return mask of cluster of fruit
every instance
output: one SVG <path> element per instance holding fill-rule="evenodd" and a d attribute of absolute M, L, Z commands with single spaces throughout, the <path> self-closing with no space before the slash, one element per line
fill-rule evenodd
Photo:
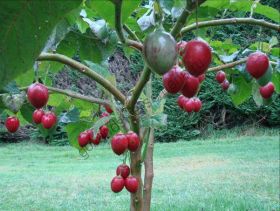
<path fill-rule="evenodd" d="M 104 125 L 99 128 L 99 132 L 97 133 L 95 137 L 94 138 L 94 133 L 92 129 L 89 129 L 80 133 L 78 137 L 78 143 L 81 148 L 86 147 L 88 144 L 99 145 L 101 139 L 106 139 L 109 135 L 109 128 L 105 125 Z M 100 117 L 101 118 L 109 116 L 113 111 L 109 105 L 104 105 L 106 112 L 103 112 Z"/>
<path fill-rule="evenodd" d="M 216 79 L 218 83 L 220 83 L 223 90 L 227 90 L 229 88 L 230 84 L 228 80 L 227 81 L 225 72 L 221 71 L 218 71 L 216 75 Z"/>
<path fill-rule="evenodd" d="M 211 62 L 211 50 L 207 43 L 203 41 L 197 40 L 193 40 L 188 42 L 184 41 L 177 43 L 176 48 L 180 56 L 179 63 L 182 63 L 187 71 L 183 71 L 181 67 L 177 65 L 175 65 L 167 72 L 163 75 L 163 84 L 166 91 L 171 94 L 182 93 L 179 97 L 177 101 L 180 108 L 187 112 L 199 112 L 202 106 L 202 103 L 198 97 L 194 97 L 197 93 L 201 84 L 205 78 L 205 74 Z"/>
<path fill-rule="evenodd" d="M 41 109 L 47 104 L 49 96 L 48 89 L 47 87 L 40 83 L 35 83 L 31 85 L 30 85 L 27 92 L 27 97 L 29 101 L 36 109 L 33 114 L 32 117 L 35 124 L 39 124 L 41 123 L 44 128 L 49 129 L 53 127 L 56 123 L 57 119 L 56 115 L 52 112 L 45 112 Z M 20 125 L 20 122 L 18 118 L 14 116 L 7 118 L 5 124 L 6 127 L 9 132 L 13 133 L 17 131 Z"/>
<path fill-rule="evenodd" d="M 101 139 L 106 139 L 108 137 L 109 133 L 109 128 L 105 125 L 104 125 L 99 128 L 99 132 L 97 133 L 95 137 L 94 136 L 93 130 L 89 129 L 85 131 L 80 133 L 78 137 L 78 142 L 80 147 L 85 147 L 87 145 L 91 143 L 95 145 L 98 145 L 100 143 Z"/>
<path fill-rule="evenodd" d="M 136 177 L 130 176 L 129 177 L 130 171 L 130 167 L 125 164 L 121 164 L 123 165 L 118 166 L 116 172 L 116 176 L 112 179 L 111 184 L 111 188 L 113 192 L 119 192 L 125 187 L 129 192 L 134 193 L 137 191 L 138 187 L 138 181 Z M 127 134 L 119 133 L 113 136 L 111 143 L 112 150 L 113 150 L 115 154 L 120 155 L 124 153 L 127 150 L 134 152 L 139 148 L 140 143 L 140 139 L 138 135 L 134 132 L 130 130 Z"/>
<path fill-rule="evenodd" d="M 266 54 L 265 54 L 261 52 L 257 52 L 250 54 L 246 63 L 246 69 L 252 77 L 256 79 L 258 84 L 260 85 L 259 91 L 261 95 L 264 99 L 270 99 L 273 94 L 275 89 L 274 85 L 271 81 L 272 73 L 272 69 L 270 64 L 269 63 L 269 59 Z"/>
<path fill-rule="evenodd" d="M 136 177 L 130 175 L 130 170 L 129 166 L 125 164 L 122 164 L 118 166 L 116 170 L 116 175 L 118 175 L 114 177 L 111 182 L 111 190 L 116 193 L 120 192 L 125 187 L 129 192 L 134 193 L 138 190 L 139 183 Z"/>
<path fill-rule="evenodd" d="M 115 134 L 112 139 L 111 142 L 111 147 L 115 154 L 120 155 L 124 153 L 127 149 L 132 152 L 135 152 L 138 148 L 140 144 L 140 140 L 138 135 L 134 132 L 133 131 L 129 131 L 127 134 L 119 133 Z"/>
<path fill-rule="evenodd" d="M 256 79 L 257 83 L 262 87 L 258 88 L 261 95 L 264 99 L 270 99 L 275 89 L 274 84 L 270 81 L 272 76 L 272 69 L 269 63 L 269 59 L 268 58 L 264 53 L 260 52 L 257 52 L 250 54 L 246 63 L 246 70 L 252 77 Z M 218 71 L 216 75 L 216 80 L 222 85 L 220 86 L 225 90 L 229 89 L 230 85 L 229 81 L 226 78 L 226 73 L 222 71 Z"/>

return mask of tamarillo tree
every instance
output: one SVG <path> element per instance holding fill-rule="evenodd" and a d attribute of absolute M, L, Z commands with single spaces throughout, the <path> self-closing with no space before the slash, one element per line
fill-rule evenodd
<path fill-rule="evenodd" d="M 261 4 L 257 1 L 201 0 L 187 0 L 177 1 L 161 0 L 157 1 L 125 0 L 78 0 L 52 1 L 18 0 L 18 1 L 0 1 L 1 38 L 0 43 L 1 112 L 15 113 L 17 117 L 8 117 L 6 124 L 9 132 L 15 132 L 19 126 L 19 120 L 23 125 L 29 123 L 38 124 L 41 132 L 50 135 L 54 130 L 56 124 L 64 124 L 71 145 L 75 147 L 84 155 L 90 150 L 89 143 L 97 145 L 102 138 L 111 137 L 113 151 L 124 158 L 124 163 L 117 168 L 116 175 L 112 181 L 111 187 L 114 192 L 119 192 L 125 187 L 131 194 L 130 210 L 150 210 L 154 175 L 153 168 L 154 132 L 157 128 L 165 125 L 167 117 L 164 113 L 165 97 L 169 94 L 182 93 L 178 98 L 178 106 L 188 113 L 199 111 L 203 103 L 196 97 L 207 72 L 217 71 L 217 82 L 221 84 L 221 89 L 227 90 L 236 106 L 247 100 L 251 95 L 259 106 L 271 103 L 273 93 L 280 94 L 279 47 L 277 38 L 273 36 L 269 42 L 261 40 L 262 30 L 280 32 L 279 19 L 279 11 Z M 113 74 L 109 73 L 106 61 L 116 47 L 121 47 L 128 56 L 138 50 L 142 55 L 144 66 L 136 82 L 126 94 L 122 91 Z M 85 96 L 69 89 L 53 88 L 51 77 L 65 65 L 97 82 L 97 89 L 104 94 L 100 97 Z M 253 40 L 244 48 L 228 40 L 223 42 L 213 39 L 216 32 L 212 27 L 237 24 L 253 26 L 261 30 L 259 34 L 252 34 Z M 153 99 L 152 77 L 163 77 L 164 89 Z M 242 17 L 227 18 L 230 11 L 242 11 Z M 101 110 L 100 104 L 106 109 L 107 113 L 103 113 L 100 119 L 93 114 Z M 266 19 L 255 19 L 254 14 L 263 15 Z M 35 86 L 44 86 L 39 91 L 30 89 Z M 107 124 L 108 128 L 100 127 Z"/>

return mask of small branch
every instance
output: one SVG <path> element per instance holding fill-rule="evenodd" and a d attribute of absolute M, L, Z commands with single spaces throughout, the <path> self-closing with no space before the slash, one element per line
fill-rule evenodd
<path fill-rule="evenodd" d="M 109 105 L 110 102 L 106 100 L 98 99 L 100 98 L 95 98 L 90 96 L 86 96 L 72 91 L 70 90 L 66 90 L 53 87 L 47 86 L 48 90 L 51 91 L 50 94 L 55 93 L 59 93 L 68 96 L 72 98 L 83 100 L 92 103 L 94 103 L 102 105 Z M 21 87 L 20 90 L 26 90 L 29 88 L 27 87 Z"/>
<path fill-rule="evenodd" d="M 134 32 L 125 24 L 124 23 L 123 28 L 123 29 L 130 35 L 132 39 L 136 41 L 141 42 L 137 35 L 134 33 L 136 32 Z"/>
<path fill-rule="evenodd" d="M 122 0 L 119 0 L 115 2 L 115 27 L 117 34 L 119 38 L 122 43 L 126 43 L 126 41 L 125 37 L 123 33 L 122 24 L 122 19 L 121 15 L 122 11 Z"/>
<path fill-rule="evenodd" d="M 109 81 L 105 79 L 100 75 L 85 65 L 70 58 L 64 55 L 59 54 L 45 53 L 41 53 L 37 59 L 39 61 L 56 61 L 70 66 L 75 69 L 91 78 L 101 85 L 107 90 L 117 99 L 123 104 L 125 103 L 125 96 L 114 86 Z"/>
<path fill-rule="evenodd" d="M 177 37 L 178 34 L 184 25 L 185 25 L 186 21 L 186 20 L 191 13 L 194 8 L 195 10 L 196 5 L 196 1 L 188 0 L 186 0 L 186 5 L 182 13 L 175 24 L 171 31 L 171 35 L 174 37 Z M 198 5 L 200 5 L 207 0 L 198 0 Z"/>
<path fill-rule="evenodd" d="M 93 103 L 104 105 L 110 105 L 110 102 L 106 100 L 98 99 L 100 98 L 95 98 L 90 96 L 86 96 L 69 90 L 64 90 L 57 88 L 51 87 L 47 87 L 48 89 L 49 90 L 55 93 L 58 93 L 66 95 L 73 98 L 83 100 L 88 102 Z"/>
<path fill-rule="evenodd" d="M 212 71 L 217 71 L 229 68 L 231 68 L 238 65 L 246 62 L 247 60 L 247 58 L 242 58 L 244 59 L 241 59 L 237 61 L 229 63 L 228 63 L 214 67 L 208 69 L 207 71 L 211 72 Z"/>
<path fill-rule="evenodd" d="M 151 74 L 151 70 L 145 65 L 144 69 L 140 77 L 140 78 L 136 84 L 134 88 L 134 90 L 131 98 L 128 102 L 127 107 L 130 112 L 134 112 L 134 108 L 141 93 L 144 87 L 149 80 Z"/>
<path fill-rule="evenodd" d="M 257 25 L 271 29 L 280 32 L 280 25 L 271 23 L 264 20 L 260 20 L 252 18 L 228 18 L 230 19 L 226 19 L 212 20 L 208 21 L 198 22 L 198 28 L 200 28 L 212 26 L 216 26 L 234 24 L 232 25 L 241 24 L 246 24 Z M 193 30 L 196 29 L 196 24 L 194 23 L 181 29 L 181 32 L 182 34 Z"/>
<path fill-rule="evenodd" d="M 127 39 L 125 37 L 123 31 L 122 21 L 121 17 L 122 9 L 122 1 L 124 0 L 116 0 L 113 2 L 115 5 L 115 28 L 118 36 L 120 40 L 123 44 L 127 44 L 127 45 L 135 48 L 139 50 L 140 51 L 142 51 L 143 47 L 142 43 L 138 41 Z"/>
<path fill-rule="evenodd" d="M 126 42 L 127 45 L 136 49 L 142 52 L 143 48 L 143 44 L 140 42 L 135 41 L 133 40 L 127 39 Z"/>

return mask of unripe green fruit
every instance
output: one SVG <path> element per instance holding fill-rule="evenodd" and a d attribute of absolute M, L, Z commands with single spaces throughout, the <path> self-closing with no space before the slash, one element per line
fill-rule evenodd
<path fill-rule="evenodd" d="M 144 43 L 144 50 L 143 48 L 144 56 L 145 60 L 147 64 L 151 69 L 151 70 L 160 75 L 162 75 L 167 72 L 175 65 L 177 57 L 176 44 L 176 42 L 174 38 L 168 33 L 161 29 L 158 29 L 148 35 Z"/>
<path fill-rule="evenodd" d="M 264 86 L 271 81 L 272 77 L 272 68 L 270 64 L 267 70 L 263 76 L 261 76 L 258 80 L 257 78 L 257 82 L 260 86 Z"/>

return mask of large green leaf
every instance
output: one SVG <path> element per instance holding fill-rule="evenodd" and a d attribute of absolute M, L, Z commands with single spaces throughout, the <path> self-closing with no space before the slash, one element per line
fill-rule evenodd
<path fill-rule="evenodd" d="M 276 93 L 280 94 L 280 73 L 276 71 L 275 71 L 272 76 L 272 81 L 275 87 L 275 89 Z"/>
<path fill-rule="evenodd" d="M 107 0 L 88 0 L 87 2 L 87 6 L 95 11 L 112 26 L 114 26 L 115 22 L 114 20 L 115 18 L 115 12 L 114 5 L 111 1 Z M 141 0 L 123 0 L 122 7 L 122 21 L 125 22 L 126 20 L 131 14 L 138 6 L 140 4 Z"/>
<path fill-rule="evenodd" d="M 233 103 L 237 106 L 241 104 L 246 101 L 246 100 L 250 98 L 251 94 L 251 83 L 247 83 L 245 79 L 241 76 L 239 77 L 234 79 L 233 83 L 236 85 L 236 89 L 235 91 L 231 96 Z"/>
<path fill-rule="evenodd" d="M 82 0 L 67 0 L 61 1 L 57 0 L 49 1 L 27 0 L 19 0 L 15 1 L 7 0 L 2 0 L 0 3 L 0 21 L 1 19 L 0 42 L 0 87 L 15 77 L 19 74 L 24 72 L 31 68 L 36 58 L 39 54 L 56 24 L 64 17 L 66 13 L 79 6 Z"/>

